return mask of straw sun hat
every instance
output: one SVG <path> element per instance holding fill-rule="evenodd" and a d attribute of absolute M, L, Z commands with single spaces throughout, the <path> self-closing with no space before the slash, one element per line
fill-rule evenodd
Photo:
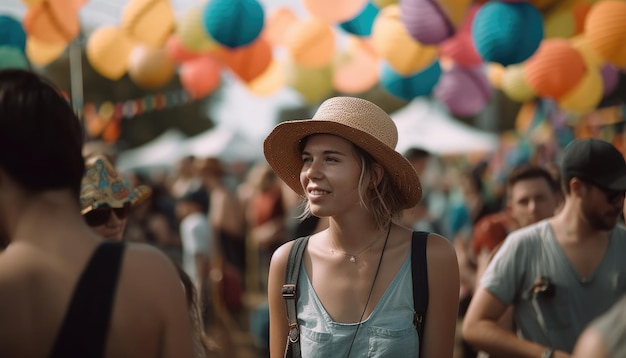
<path fill-rule="evenodd" d="M 279 177 L 292 189 L 300 195 L 304 195 L 304 191 L 301 185 L 299 177 L 302 166 L 302 160 L 299 145 L 302 140 L 311 134 L 330 134 L 339 136 L 353 143 L 368 153 L 383 167 L 404 200 L 404 208 L 410 208 L 418 203 L 422 194 L 420 182 L 416 171 L 406 158 L 395 150 L 398 138 L 397 128 L 389 115 L 376 105 L 366 100 L 352 97 L 334 97 L 323 102 L 312 119 L 287 121 L 278 124 L 264 141 L 264 152 L 266 159 Z"/>

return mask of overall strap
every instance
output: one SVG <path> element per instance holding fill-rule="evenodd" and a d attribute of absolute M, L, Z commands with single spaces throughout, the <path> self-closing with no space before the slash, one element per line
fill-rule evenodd
<path fill-rule="evenodd" d="M 295 239 L 289 254 L 286 271 L 285 283 L 282 289 L 282 294 L 285 299 L 289 324 L 289 330 L 288 339 L 293 353 L 293 357 L 301 357 L 300 344 L 300 333 L 297 318 L 297 285 L 303 253 L 308 241 L 309 236 Z"/>
<path fill-rule="evenodd" d="M 428 232 L 413 232 L 412 239 L 411 261 L 413 284 L 414 318 L 414 324 L 418 332 L 420 344 L 420 352 L 423 345 L 423 338 L 424 328 L 429 297 L 428 282 L 427 259 L 427 246 Z"/>
<path fill-rule="evenodd" d="M 95 251 L 82 274 L 74 290 L 70 303 L 50 357 L 87 357 L 92 358 L 104 356 L 110 322 L 119 274 L 125 245 L 117 242 L 102 242 Z"/>

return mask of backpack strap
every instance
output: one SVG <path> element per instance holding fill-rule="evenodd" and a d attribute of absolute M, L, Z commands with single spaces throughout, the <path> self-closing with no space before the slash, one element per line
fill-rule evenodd
<path fill-rule="evenodd" d="M 414 317 L 414 324 L 418 332 L 420 345 L 419 346 L 421 352 L 423 344 L 423 336 L 429 297 L 428 282 L 427 259 L 427 254 L 426 250 L 427 246 L 428 232 L 413 232 L 412 239 L 411 261 L 413 285 Z"/>
<path fill-rule="evenodd" d="M 301 357 L 300 346 L 300 333 L 297 318 L 297 285 L 303 253 L 308 241 L 309 236 L 295 239 L 289 254 L 286 271 L 285 283 L 282 288 L 282 294 L 285 300 L 286 304 L 289 327 L 288 340 L 287 345 L 292 347 L 293 357 Z"/>

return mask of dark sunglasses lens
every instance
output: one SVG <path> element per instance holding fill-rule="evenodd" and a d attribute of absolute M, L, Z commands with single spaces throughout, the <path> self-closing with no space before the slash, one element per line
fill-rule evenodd
<path fill-rule="evenodd" d="M 115 208 L 113 209 L 118 219 L 123 219 L 127 218 L 130 212 L 130 207 L 129 205 L 125 205 L 121 208 Z"/>
<path fill-rule="evenodd" d="M 107 207 L 102 207 L 93 210 L 85 214 L 84 217 L 88 225 L 93 227 L 98 226 L 104 225 L 109 219 L 111 213 L 111 209 Z"/>

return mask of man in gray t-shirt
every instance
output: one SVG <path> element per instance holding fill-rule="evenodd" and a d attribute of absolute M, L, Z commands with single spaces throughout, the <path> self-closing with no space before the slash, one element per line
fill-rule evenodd
<path fill-rule="evenodd" d="M 494 356 L 568 357 L 583 329 L 595 318 L 610 308 L 626 291 L 626 261 L 623 256 L 626 249 L 626 230 L 616 227 L 623 206 L 626 189 L 626 163 L 621 153 L 609 143 L 598 139 L 576 140 L 565 149 L 562 166 L 562 182 L 566 200 L 563 208 L 555 217 L 511 233 L 485 272 L 468 310 L 463 326 L 464 337 L 469 343 Z M 498 327 L 496 323 L 509 304 L 514 306 L 517 334 Z"/>

